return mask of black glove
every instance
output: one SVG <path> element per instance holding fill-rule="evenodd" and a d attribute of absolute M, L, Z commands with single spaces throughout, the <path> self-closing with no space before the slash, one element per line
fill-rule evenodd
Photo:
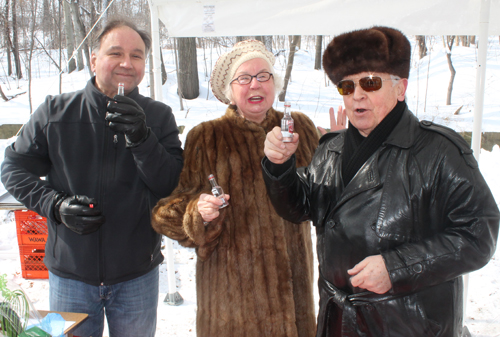
<path fill-rule="evenodd" d="M 59 199 L 56 203 L 54 209 L 54 214 L 57 220 L 62 223 L 71 230 L 81 235 L 89 234 L 96 231 L 105 222 L 105 218 L 95 206 L 97 205 L 96 201 L 93 199 L 83 195 L 68 196 L 61 194 L 55 197 Z"/>
<path fill-rule="evenodd" d="M 113 131 L 122 133 L 125 135 L 126 143 L 126 147 L 134 147 L 145 141 L 149 135 L 149 129 L 146 124 L 146 117 L 143 110 L 133 99 L 120 95 L 115 95 L 113 100 L 108 102 L 106 120 L 109 121 L 109 126 Z"/>

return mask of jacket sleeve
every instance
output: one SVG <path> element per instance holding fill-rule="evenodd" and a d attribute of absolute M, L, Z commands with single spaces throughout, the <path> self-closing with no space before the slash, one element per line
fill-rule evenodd
<path fill-rule="evenodd" d="M 280 170 L 276 168 L 277 164 L 274 164 L 264 157 L 261 164 L 268 195 L 272 203 L 277 214 L 286 220 L 297 224 L 310 219 L 310 205 L 308 195 L 307 168 L 301 168 L 297 170 L 296 165 L 296 158 L 294 154 L 290 160 L 283 164 L 289 168 L 279 176 L 274 176 L 272 172 L 279 172 Z"/>
<path fill-rule="evenodd" d="M 170 195 L 177 185 L 179 175 L 182 169 L 183 163 L 181 143 L 179 139 L 179 134 L 175 120 L 170 107 L 162 104 L 163 111 L 161 111 L 161 130 L 157 133 L 151 132 L 149 137 L 140 145 L 131 149 L 139 174 L 142 180 L 157 199 Z"/>
<path fill-rule="evenodd" d="M 293 117 L 297 124 L 296 132 L 300 133 L 299 145 L 296 152 L 287 162 L 280 165 L 274 164 L 265 157 L 262 159 L 261 164 L 263 176 L 269 197 L 277 214 L 289 221 L 295 223 L 300 223 L 307 220 L 311 220 L 309 213 L 311 212 L 309 195 L 310 191 L 308 179 L 309 179 L 309 170 L 308 166 L 313 158 L 319 142 L 318 132 L 314 124 L 308 117 L 301 113 L 293 113 Z"/>
<path fill-rule="evenodd" d="M 203 129 L 206 127 L 202 124 L 191 130 L 186 139 L 186 143 L 184 152 L 185 164 L 180 177 L 179 184 L 171 195 L 160 200 L 153 210 L 152 215 L 152 225 L 155 231 L 177 241 L 183 246 L 196 248 L 198 257 L 202 260 L 207 260 L 218 243 L 218 239 L 222 231 L 222 226 L 226 210 L 220 210 L 220 216 L 205 226 L 202 218 L 198 211 L 197 204 L 199 197 L 202 193 L 210 194 L 210 188 L 206 172 L 212 170 L 207 155 L 208 150 L 204 143 L 205 139 Z"/>
<path fill-rule="evenodd" d="M 417 224 L 421 229 L 423 238 L 414 242 L 405 243 L 392 250 L 382 253 L 395 292 L 412 291 L 442 283 L 483 267 L 491 258 L 495 250 L 499 225 L 499 211 L 492 194 L 478 168 L 466 161 L 455 147 L 451 153 L 449 147 L 440 146 L 434 155 L 420 161 L 429 163 L 421 166 L 421 176 L 426 177 L 423 189 L 427 200 L 420 199 L 417 210 L 420 214 L 421 223 Z"/>
<path fill-rule="evenodd" d="M 53 212 L 55 197 L 58 191 L 54 190 L 46 180 L 40 179 L 49 173 L 52 164 L 49 157 L 47 141 L 44 131 L 48 118 L 48 102 L 50 98 L 48 97 L 45 103 L 40 106 L 32 115 L 30 119 L 23 127 L 16 141 L 6 148 L 4 160 L 1 169 L 1 176 L 2 182 L 9 193 L 28 208 L 49 219 L 56 222 Z"/>

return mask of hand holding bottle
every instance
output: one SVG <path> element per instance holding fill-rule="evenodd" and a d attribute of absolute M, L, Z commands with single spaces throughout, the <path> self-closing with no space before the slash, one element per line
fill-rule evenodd
<path fill-rule="evenodd" d="M 223 208 L 229 205 L 228 200 L 229 200 L 229 196 L 225 194 L 221 186 L 217 184 L 215 177 L 212 173 L 208 177 L 211 187 L 212 196 L 205 194 L 200 195 L 200 198 L 198 202 L 198 210 L 204 221 L 206 225 L 207 224 L 219 216 L 219 209 Z"/>
<path fill-rule="evenodd" d="M 281 164 L 285 162 L 296 152 L 298 145 L 299 139 L 299 135 L 296 133 L 293 134 L 292 142 L 282 142 L 283 136 L 282 138 L 281 128 L 277 126 L 272 129 L 267 135 L 264 145 L 264 152 L 267 158 L 273 163 L 277 164 Z"/>
<path fill-rule="evenodd" d="M 217 218 L 220 214 L 219 209 L 220 211 L 222 204 L 223 206 L 223 201 L 217 197 L 210 194 L 204 193 L 200 195 L 197 205 L 198 207 L 198 211 L 203 219 L 204 222 L 208 222 L 212 221 Z M 227 202 L 230 198 L 229 194 L 224 194 L 224 200 Z"/>

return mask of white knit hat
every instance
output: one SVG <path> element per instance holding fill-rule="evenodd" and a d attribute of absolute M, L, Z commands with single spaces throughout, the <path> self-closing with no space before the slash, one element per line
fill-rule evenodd
<path fill-rule="evenodd" d="M 232 50 L 220 56 L 214 67 L 211 77 L 211 84 L 214 95 L 222 102 L 226 104 L 230 103 L 229 99 L 224 93 L 226 87 L 231 80 L 232 80 L 235 73 L 241 64 L 255 58 L 261 58 L 268 62 L 271 70 L 275 62 L 275 58 L 273 54 L 267 50 L 262 42 L 255 40 L 245 40 L 235 44 Z"/>

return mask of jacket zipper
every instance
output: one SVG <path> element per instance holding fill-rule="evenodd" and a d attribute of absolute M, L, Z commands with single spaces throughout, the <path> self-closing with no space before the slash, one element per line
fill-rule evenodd
<path fill-rule="evenodd" d="M 106 206 L 105 204 L 106 196 L 106 186 L 110 169 L 109 168 L 109 159 L 108 157 L 109 145 L 108 141 L 111 131 L 108 126 L 108 122 L 106 121 L 104 131 L 103 154 L 102 163 L 104 164 L 103 167 L 100 184 L 100 205 L 101 211 L 104 215 Z M 104 285 L 105 273 L 104 267 L 105 263 L 104 250 L 103 246 L 104 244 L 104 226 L 100 228 L 99 233 L 99 283 Z"/>

